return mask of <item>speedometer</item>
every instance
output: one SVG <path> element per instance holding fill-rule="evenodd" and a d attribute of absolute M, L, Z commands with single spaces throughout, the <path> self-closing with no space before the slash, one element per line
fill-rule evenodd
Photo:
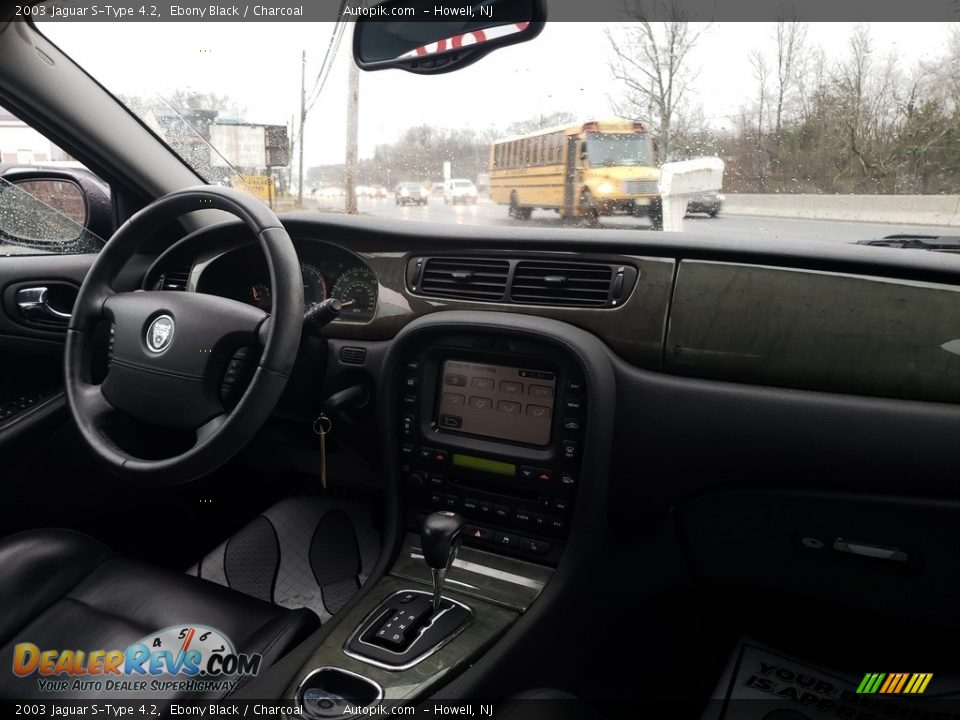
<path fill-rule="evenodd" d="M 372 317 L 376 308 L 378 293 L 378 283 L 376 278 L 369 269 L 362 267 L 355 267 L 345 271 L 336 281 L 331 292 L 331 297 L 339 299 L 343 308 L 341 317 L 345 319 L 364 320 Z"/>

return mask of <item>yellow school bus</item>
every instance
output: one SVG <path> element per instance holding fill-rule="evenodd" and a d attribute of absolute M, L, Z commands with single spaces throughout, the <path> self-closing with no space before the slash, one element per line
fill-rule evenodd
<path fill-rule="evenodd" d="M 592 222 L 602 215 L 629 214 L 648 216 L 658 228 L 662 223 L 662 209 L 658 187 L 659 174 L 652 139 L 644 124 L 628 119 L 610 119 L 557 127 L 492 142 L 490 148 L 490 197 L 496 203 L 508 206 L 510 217 L 528 220 L 534 208 L 553 209 L 565 218 L 584 218 Z"/>

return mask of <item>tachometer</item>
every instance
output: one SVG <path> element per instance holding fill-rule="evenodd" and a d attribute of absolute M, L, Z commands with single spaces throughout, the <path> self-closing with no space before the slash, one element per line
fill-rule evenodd
<path fill-rule="evenodd" d="M 368 268 L 356 267 L 346 270 L 336 281 L 331 292 L 331 296 L 339 299 L 343 307 L 341 318 L 346 319 L 367 319 L 373 316 L 376 306 L 378 294 L 378 283 L 375 276 Z"/>
<path fill-rule="evenodd" d="M 328 297 L 328 291 L 326 281 L 321 273 L 320 269 L 313 265 L 302 262 L 301 267 L 303 283 L 304 298 L 305 308 L 315 303 L 321 302 Z"/>

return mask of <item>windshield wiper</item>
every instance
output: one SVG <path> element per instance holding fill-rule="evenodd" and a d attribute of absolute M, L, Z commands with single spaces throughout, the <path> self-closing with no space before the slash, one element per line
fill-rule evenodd
<path fill-rule="evenodd" d="M 873 246 L 946 252 L 960 252 L 960 236 L 951 236 L 908 234 L 894 234 L 878 239 L 856 241 L 856 244 Z"/>

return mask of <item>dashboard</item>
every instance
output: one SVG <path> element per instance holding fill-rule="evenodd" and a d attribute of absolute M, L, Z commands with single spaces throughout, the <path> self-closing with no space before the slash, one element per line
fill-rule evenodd
<path fill-rule="evenodd" d="M 590 332 L 630 366 L 672 375 L 801 389 L 941 402 L 960 402 L 960 353 L 956 349 L 955 309 L 960 289 L 941 267 L 957 260 L 928 253 L 904 255 L 866 246 L 784 247 L 772 258 L 768 245 L 743 241 L 725 245 L 687 233 L 670 244 L 637 243 L 627 233 L 574 230 L 529 230 L 521 243 L 509 228 L 498 228 L 478 238 L 467 228 L 418 225 L 407 231 L 393 223 L 303 213 L 283 217 L 299 254 L 306 304 L 336 296 L 345 306 L 342 316 L 322 329 L 322 336 L 350 343 L 390 341 L 412 321 L 433 313 L 455 310 L 476 310 L 529 315 L 561 321 Z M 219 295 L 266 308 L 270 301 L 269 273 L 259 247 L 241 223 L 230 222 L 196 232 L 170 247 L 146 273 L 143 288 L 191 290 Z M 814 263 L 805 256 L 815 248 L 824 256 Z M 577 307 L 571 297 L 585 299 Z"/>

